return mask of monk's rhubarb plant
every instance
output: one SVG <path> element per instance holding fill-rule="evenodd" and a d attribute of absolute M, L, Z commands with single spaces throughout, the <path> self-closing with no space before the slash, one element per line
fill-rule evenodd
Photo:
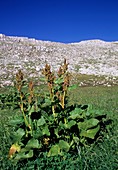
<path fill-rule="evenodd" d="M 101 129 L 101 124 L 103 124 L 103 119 L 107 116 L 99 111 L 93 110 L 91 106 L 87 105 L 69 104 L 68 91 L 74 87 L 70 85 L 70 75 L 68 72 L 68 65 L 65 59 L 64 64 L 60 66 L 60 67 L 56 75 L 51 71 L 50 65 L 46 64 L 44 69 L 41 71 L 44 77 L 48 87 L 48 93 L 44 93 L 44 95 L 41 95 L 34 92 L 34 85 L 32 81 L 28 83 L 27 92 L 26 90 L 23 73 L 20 70 L 16 75 L 16 87 L 20 98 L 19 102 L 19 106 L 21 114 L 16 116 L 10 123 L 15 126 L 16 130 L 13 135 L 13 143 L 9 151 L 9 158 L 17 162 L 18 161 L 24 159 L 30 158 L 34 158 L 38 156 L 40 152 L 46 152 L 48 157 L 53 156 L 59 155 L 63 156 L 65 152 L 73 152 L 78 151 L 79 146 L 85 145 L 84 146 L 88 145 L 90 140 L 94 142 L 97 138 Z"/>

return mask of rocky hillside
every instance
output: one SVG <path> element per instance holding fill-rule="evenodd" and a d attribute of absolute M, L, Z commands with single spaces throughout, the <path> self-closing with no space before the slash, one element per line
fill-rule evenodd
<path fill-rule="evenodd" d="M 46 62 L 50 64 L 54 70 L 58 68 L 59 65 L 63 62 L 64 58 L 66 58 L 69 64 L 69 71 L 73 73 L 78 73 L 92 75 L 97 75 L 101 76 L 103 75 L 107 77 L 111 77 L 115 80 L 118 75 L 118 42 L 106 42 L 99 40 L 94 40 L 82 41 L 78 43 L 72 43 L 68 44 L 46 41 L 42 41 L 33 39 L 29 39 L 25 37 L 18 37 L 6 36 L 0 33 L 0 86 L 6 85 L 10 85 L 12 81 L 13 77 L 13 76 L 17 71 L 18 69 L 22 69 L 25 74 L 31 77 L 32 77 L 38 78 L 39 77 L 41 73 L 40 71 L 44 66 Z"/>

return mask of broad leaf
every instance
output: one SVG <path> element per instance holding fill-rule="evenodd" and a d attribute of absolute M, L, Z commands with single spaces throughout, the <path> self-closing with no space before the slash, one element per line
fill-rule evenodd
<path fill-rule="evenodd" d="M 98 125 L 99 122 L 100 121 L 94 118 L 90 118 L 92 119 L 85 120 L 84 122 L 80 122 L 78 123 L 78 127 L 79 129 L 83 129 L 86 130 L 94 127 Z"/>
<path fill-rule="evenodd" d="M 83 113 L 82 115 L 83 112 L 81 108 L 75 108 L 74 110 L 70 112 L 70 114 L 69 118 L 73 119 L 82 118 L 83 118 Z"/>
<path fill-rule="evenodd" d="M 57 145 L 53 145 L 51 148 L 48 153 L 48 157 L 53 156 L 59 155 L 60 153 L 60 149 L 59 145 L 55 144 Z"/>
<path fill-rule="evenodd" d="M 37 127 L 37 130 L 35 130 L 33 136 L 34 134 L 34 138 L 38 138 L 43 136 L 42 129 L 41 131 L 40 127 Z"/>
<path fill-rule="evenodd" d="M 101 119 L 106 117 L 106 113 L 102 112 L 104 111 L 99 110 L 95 110 L 94 113 L 94 117 L 96 117 L 97 119 L 97 117 L 101 118 Z"/>
<path fill-rule="evenodd" d="M 60 149 L 65 151 L 68 152 L 70 148 L 69 144 L 65 141 L 64 140 L 60 140 L 59 143 L 59 145 Z"/>
<path fill-rule="evenodd" d="M 46 122 L 43 116 L 41 116 L 41 117 L 37 122 L 37 126 L 41 126 L 45 124 Z"/>
<path fill-rule="evenodd" d="M 87 130 L 88 131 L 83 130 L 80 132 L 80 136 L 81 136 L 89 138 L 94 139 L 96 135 L 100 128 L 99 124 L 96 128 Z"/>
<path fill-rule="evenodd" d="M 61 120 L 59 123 L 58 129 L 60 130 L 65 129 L 65 125 L 64 122 L 63 124 Z"/>
<path fill-rule="evenodd" d="M 50 132 L 47 125 L 45 125 L 42 130 L 43 135 L 45 135 L 50 136 Z"/>
<path fill-rule="evenodd" d="M 17 161 L 21 159 L 27 159 L 33 157 L 33 150 L 30 150 L 26 155 L 25 152 L 19 152 L 15 158 L 16 161 L 17 159 Z"/>
<path fill-rule="evenodd" d="M 88 104 L 88 108 L 87 109 L 89 113 L 90 111 L 90 114 L 93 110 L 93 106 L 90 104 Z"/>
<path fill-rule="evenodd" d="M 66 127 L 69 129 L 76 124 L 76 121 L 72 120 L 68 122 Z"/>
<path fill-rule="evenodd" d="M 14 138 L 16 141 L 20 141 L 23 136 L 25 135 L 25 131 L 21 128 L 19 128 L 14 134 Z"/>
<path fill-rule="evenodd" d="M 88 137 L 94 139 L 95 137 L 95 136 L 99 130 L 100 128 L 100 126 L 95 127 L 97 128 L 87 130 L 87 133 Z"/>
<path fill-rule="evenodd" d="M 80 140 L 79 138 L 75 136 L 76 137 L 73 137 L 74 142 L 78 144 Z"/>
<path fill-rule="evenodd" d="M 29 140 L 26 146 L 26 148 L 40 148 L 39 141 L 36 139 L 33 138 Z"/>

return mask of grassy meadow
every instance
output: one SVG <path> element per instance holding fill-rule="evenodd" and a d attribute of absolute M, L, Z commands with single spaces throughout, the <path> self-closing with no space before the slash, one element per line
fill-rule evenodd
<path fill-rule="evenodd" d="M 47 158 L 44 153 L 39 153 L 40 157 L 38 157 L 35 161 L 33 160 L 23 162 L 19 162 L 17 165 L 13 165 L 8 158 L 8 152 L 10 147 L 12 143 L 12 135 L 11 135 L 15 128 L 9 125 L 9 120 L 11 120 L 14 115 L 19 114 L 19 109 L 14 110 L 10 108 L 0 109 L 0 169 L 3 170 L 34 170 L 32 169 L 39 170 L 66 170 L 114 170 L 118 169 L 118 86 L 112 86 L 108 87 L 100 86 L 95 86 L 79 87 L 79 86 L 69 93 L 70 99 L 69 99 L 71 103 L 76 102 L 79 104 L 92 104 L 94 109 L 104 110 L 103 112 L 107 113 L 107 117 L 110 121 L 108 123 L 107 129 L 97 140 L 97 141 L 88 147 L 80 147 L 78 153 L 75 153 L 75 155 L 71 155 L 71 153 L 65 154 L 64 159 L 59 156 L 51 157 Z M 1 93 L 10 93 L 9 88 L 0 88 Z"/>

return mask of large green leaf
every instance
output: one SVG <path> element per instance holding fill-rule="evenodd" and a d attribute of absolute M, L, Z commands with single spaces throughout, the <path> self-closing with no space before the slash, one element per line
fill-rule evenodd
<path fill-rule="evenodd" d="M 91 113 L 93 110 L 93 106 L 90 104 L 88 104 L 88 106 L 87 111 Z"/>
<path fill-rule="evenodd" d="M 42 129 L 41 131 L 40 127 L 37 127 L 37 128 L 34 132 L 33 134 L 34 138 L 38 138 L 43 136 Z"/>
<path fill-rule="evenodd" d="M 17 161 L 21 159 L 25 159 L 33 157 L 33 150 L 30 150 L 27 154 L 24 152 L 19 152 L 15 158 L 13 159 Z"/>
<path fill-rule="evenodd" d="M 47 125 L 45 125 L 42 130 L 43 135 L 51 136 L 50 135 L 50 133 L 49 129 Z"/>
<path fill-rule="evenodd" d="M 61 120 L 59 123 L 58 129 L 60 129 L 58 130 L 65 129 L 65 125 L 64 122 L 63 124 Z"/>
<path fill-rule="evenodd" d="M 82 113 L 83 113 L 82 109 L 80 108 L 75 108 L 74 110 L 70 112 L 70 114 L 69 118 L 73 119 L 82 118 L 84 117 Z"/>
<path fill-rule="evenodd" d="M 60 149 L 59 145 L 55 144 L 57 145 L 53 145 L 49 151 L 48 153 L 48 157 L 51 156 L 55 156 L 60 154 Z"/>
<path fill-rule="evenodd" d="M 70 128 L 76 124 L 76 121 L 72 120 L 70 121 L 66 124 L 66 128 L 70 129 Z"/>
<path fill-rule="evenodd" d="M 73 138 L 74 142 L 78 144 L 80 140 L 78 137 L 74 136 Z"/>
<path fill-rule="evenodd" d="M 98 125 L 99 122 L 100 121 L 94 118 L 90 118 L 92 119 L 85 120 L 84 122 L 80 122 L 78 123 L 78 127 L 79 129 L 83 129 L 86 130 L 94 127 Z"/>
<path fill-rule="evenodd" d="M 100 128 L 100 126 L 99 124 L 96 128 L 87 130 L 88 137 L 94 139 L 95 135 L 96 135 Z"/>
<path fill-rule="evenodd" d="M 40 148 L 41 147 L 38 140 L 33 138 L 29 140 L 26 146 L 26 148 Z"/>
<path fill-rule="evenodd" d="M 96 117 L 97 119 L 97 117 L 101 119 L 106 117 L 106 113 L 103 112 L 105 111 L 99 110 L 95 110 L 94 113 L 94 117 Z"/>
<path fill-rule="evenodd" d="M 14 137 L 15 141 L 20 141 L 23 136 L 25 135 L 25 131 L 21 128 L 20 128 L 14 133 Z"/>
<path fill-rule="evenodd" d="M 87 130 L 88 131 L 84 130 L 83 129 L 80 133 L 80 137 L 81 136 L 89 138 L 94 139 L 96 135 L 100 128 L 100 126 L 99 124 L 96 128 Z"/>
<path fill-rule="evenodd" d="M 46 122 L 43 116 L 41 116 L 41 117 L 37 122 L 37 126 L 41 126 L 45 124 Z"/>
<path fill-rule="evenodd" d="M 65 151 L 68 152 L 70 148 L 70 146 L 66 141 L 62 140 L 61 141 L 60 139 L 59 144 L 60 149 Z"/>

